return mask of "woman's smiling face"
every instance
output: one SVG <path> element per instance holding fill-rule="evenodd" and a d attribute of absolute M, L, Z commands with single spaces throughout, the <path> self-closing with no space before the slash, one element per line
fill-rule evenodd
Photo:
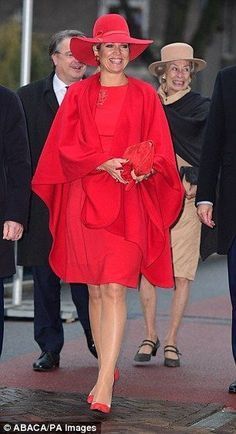
<path fill-rule="evenodd" d="M 95 55 L 99 60 L 99 65 L 101 70 L 106 70 L 111 73 L 121 73 L 125 68 L 129 62 L 129 47 L 128 43 L 101 43 L 99 47 L 94 47 L 94 51 Z"/>
<path fill-rule="evenodd" d="M 168 63 L 166 66 L 165 77 L 166 82 L 165 84 L 167 92 L 168 95 L 172 95 L 181 90 L 185 90 L 189 85 L 191 81 L 191 62 L 186 60 L 179 60 Z"/>

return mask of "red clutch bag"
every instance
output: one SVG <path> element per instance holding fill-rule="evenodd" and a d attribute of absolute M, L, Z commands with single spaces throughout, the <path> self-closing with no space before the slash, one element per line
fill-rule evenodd
<path fill-rule="evenodd" d="M 129 185 L 128 189 L 132 188 L 133 183 L 130 182 L 134 180 L 131 175 L 131 171 L 133 170 L 137 176 L 148 174 L 150 173 L 153 167 L 154 153 L 154 143 L 150 140 L 142 142 L 137 144 L 129 146 L 125 151 L 122 157 L 130 160 L 124 164 L 123 169 L 122 175 L 123 179 L 127 180 L 132 185 Z"/>

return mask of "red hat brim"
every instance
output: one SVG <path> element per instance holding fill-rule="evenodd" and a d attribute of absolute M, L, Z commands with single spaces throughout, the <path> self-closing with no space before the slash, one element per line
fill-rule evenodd
<path fill-rule="evenodd" d="M 76 37 L 71 38 L 70 49 L 74 57 L 81 62 L 88 65 L 93 66 L 97 66 L 97 62 L 93 50 L 93 46 L 97 44 L 105 43 L 109 42 L 116 43 L 128 43 L 130 48 L 130 53 L 129 57 L 131 61 L 138 57 L 153 41 L 151 40 L 144 40 L 130 37 L 129 35 L 122 33 L 116 33 L 110 32 L 110 34 L 104 35 L 100 38 L 96 38 Z"/>

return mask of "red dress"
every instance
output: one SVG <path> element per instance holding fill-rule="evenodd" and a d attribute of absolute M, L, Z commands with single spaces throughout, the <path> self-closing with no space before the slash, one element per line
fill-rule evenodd
<path fill-rule="evenodd" d="M 141 264 L 142 253 L 136 244 L 127 240 L 120 236 L 114 234 L 106 229 L 91 229 L 83 225 L 81 228 L 80 245 L 82 240 L 86 255 L 86 266 L 83 268 L 84 280 L 87 284 L 108 283 L 114 282 L 131 287 L 137 287 Z M 127 85 L 116 87 L 101 87 L 96 106 L 95 121 L 99 134 L 102 146 L 104 152 L 110 152 L 115 129 L 127 90 Z M 71 243 L 73 243 L 73 234 L 75 226 L 74 218 L 78 220 L 78 213 L 74 216 L 72 203 L 72 210 L 67 208 L 67 230 L 71 232 Z M 78 256 L 83 253 L 78 252 Z"/>
<path fill-rule="evenodd" d="M 53 238 L 53 244 L 50 256 L 50 263 L 55 273 L 68 282 L 84 282 L 90 284 L 117 283 L 136 288 L 141 272 L 155 285 L 169 287 L 173 286 L 173 276 L 169 237 L 169 227 L 175 221 L 181 208 L 183 195 L 182 186 L 179 178 L 167 122 L 161 105 L 154 89 L 148 84 L 132 78 L 128 78 L 128 86 L 101 88 L 98 74 L 78 83 L 72 85 L 58 111 L 43 151 L 33 181 L 33 190 L 46 202 L 50 212 L 50 228 Z M 98 166 L 109 159 L 122 157 L 127 147 L 145 140 L 152 140 L 156 147 L 154 164 L 157 174 L 126 192 L 125 184 L 117 183 L 107 172 L 95 170 Z"/>

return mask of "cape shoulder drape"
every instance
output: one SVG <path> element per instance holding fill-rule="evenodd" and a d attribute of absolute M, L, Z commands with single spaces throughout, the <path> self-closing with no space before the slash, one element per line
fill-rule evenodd
<path fill-rule="evenodd" d="M 95 229 L 96 238 L 96 228 L 103 228 L 128 240 L 137 244 L 142 253 L 142 272 L 154 284 L 165 287 L 171 287 L 173 283 L 169 235 L 169 227 L 176 219 L 182 206 L 183 192 L 176 166 L 173 148 L 167 122 L 160 102 L 153 88 L 148 84 L 133 78 L 128 78 L 128 89 L 119 118 L 109 153 L 103 151 L 94 118 L 99 90 L 99 75 L 97 74 L 71 86 L 56 116 L 48 137 L 32 182 L 32 188 L 46 203 L 50 212 L 50 228 L 53 238 L 53 244 L 50 256 L 50 263 L 55 272 L 64 280 L 70 282 L 86 281 L 86 277 L 80 275 L 80 264 L 86 265 L 86 247 L 81 246 L 80 230 L 84 226 Z M 118 183 L 106 172 L 96 171 L 97 166 L 114 157 L 121 157 L 128 146 L 146 140 L 152 140 L 155 144 L 154 168 L 158 173 L 127 191 L 122 183 Z M 67 221 L 68 203 L 70 211 L 76 210 L 77 216 L 73 233 L 73 244 L 67 235 Z M 76 260 L 78 264 L 74 265 L 74 252 L 78 246 L 80 253 Z"/>

